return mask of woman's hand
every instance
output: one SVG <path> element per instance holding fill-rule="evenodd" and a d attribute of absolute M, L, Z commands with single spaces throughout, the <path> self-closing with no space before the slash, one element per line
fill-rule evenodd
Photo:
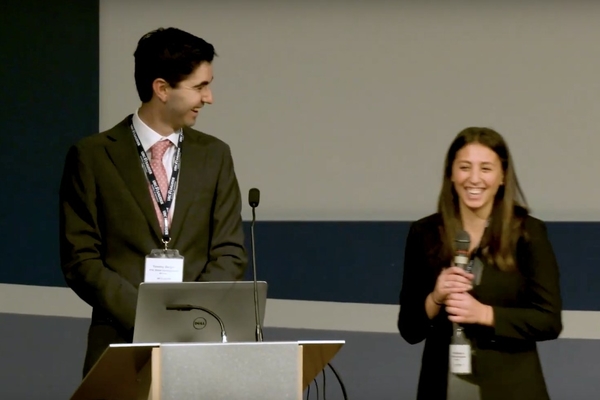
<path fill-rule="evenodd" d="M 446 309 L 450 321 L 457 323 L 478 324 L 492 326 L 493 324 L 493 310 L 490 306 L 482 304 L 467 292 L 461 293 L 452 293 L 448 295 L 445 301 Z"/>
<path fill-rule="evenodd" d="M 472 282 L 474 275 L 465 271 L 461 268 L 453 266 L 442 271 L 437 279 L 435 287 L 431 295 L 432 299 L 437 305 L 441 305 L 445 302 L 449 295 L 457 293 L 464 293 L 472 289 Z"/>

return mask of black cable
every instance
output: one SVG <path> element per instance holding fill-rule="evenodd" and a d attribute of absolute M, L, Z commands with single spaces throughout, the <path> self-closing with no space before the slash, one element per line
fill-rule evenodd
<path fill-rule="evenodd" d="M 326 400 L 326 369 L 323 369 L 322 373 L 323 381 L 323 399 Z"/>
<path fill-rule="evenodd" d="M 315 385 L 316 389 L 317 396 L 317 400 L 319 400 L 319 389 L 317 380 L 316 377 L 313 381 Z"/>
<path fill-rule="evenodd" d="M 346 389 L 340 376 L 336 370 L 331 364 L 332 363 L 329 363 L 327 364 L 332 371 L 336 377 L 340 385 L 343 395 L 344 400 L 348 400 Z M 325 371 L 324 369 L 323 373 Z"/>
<path fill-rule="evenodd" d="M 306 398 L 306 400 L 309 400 L 310 392 L 311 385 L 310 383 L 307 389 Z"/>

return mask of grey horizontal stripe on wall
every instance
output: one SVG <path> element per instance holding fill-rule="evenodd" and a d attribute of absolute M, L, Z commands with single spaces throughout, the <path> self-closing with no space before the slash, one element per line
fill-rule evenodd
<path fill-rule="evenodd" d="M 265 326 L 281 328 L 306 329 L 316 329 L 336 331 L 354 331 L 398 334 L 396 324 L 399 307 L 395 305 L 289 300 L 270 297 L 267 302 L 265 317 Z M 0 284 L 0 313 L 81 318 L 88 319 L 91 315 L 91 308 L 81 300 L 69 288 L 45 287 L 21 285 Z M 564 328 L 560 338 L 579 339 L 600 339 L 600 312 L 567 310 L 563 312 Z"/>

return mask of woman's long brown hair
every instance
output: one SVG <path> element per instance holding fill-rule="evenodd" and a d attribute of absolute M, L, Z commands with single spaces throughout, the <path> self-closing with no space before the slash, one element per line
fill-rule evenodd
<path fill-rule="evenodd" d="M 495 152 L 500 159 L 504 176 L 504 184 L 500 186 L 496 195 L 491 214 L 491 219 L 480 245 L 481 250 L 486 262 L 495 266 L 504 271 L 513 271 L 517 268 L 514 256 L 516 245 L 522 233 L 522 221 L 529 211 L 524 196 L 517 179 L 513 162 L 506 142 L 499 133 L 489 128 L 470 127 L 461 131 L 450 145 L 445 161 L 443 182 L 438 201 L 438 212 L 442 215 L 443 224 L 441 230 L 443 245 L 444 259 L 451 259 L 455 251 L 454 240 L 456 235 L 462 228 L 458 195 L 451 180 L 453 164 L 458 151 L 468 144 L 477 143 L 486 146 Z"/>

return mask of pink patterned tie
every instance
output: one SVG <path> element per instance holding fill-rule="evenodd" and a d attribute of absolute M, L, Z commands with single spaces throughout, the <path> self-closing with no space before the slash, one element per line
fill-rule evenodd
<path fill-rule="evenodd" d="M 150 164 L 153 171 L 162 194 L 163 199 L 166 203 L 166 197 L 168 186 L 168 180 L 165 168 L 162 160 L 165 153 L 172 144 L 171 140 L 161 140 L 153 145 L 150 149 L 151 153 L 151 159 Z M 161 230 L 164 230 L 164 220 L 151 185 L 149 184 L 150 193 L 154 204 Z M 171 221 L 171 213 L 169 213 L 169 225 Z"/>

